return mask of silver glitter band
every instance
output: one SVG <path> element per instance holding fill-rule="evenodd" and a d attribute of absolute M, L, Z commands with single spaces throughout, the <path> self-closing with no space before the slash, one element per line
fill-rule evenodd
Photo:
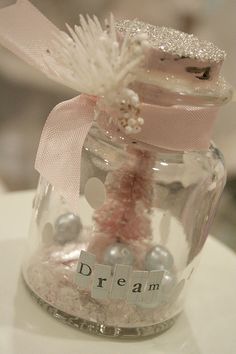
<path fill-rule="evenodd" d="M 186 57 L 191 59 L 195 59 L 203 61 L 207 61 L 219 63 L 225 59 L 226 53 L 222 50 L 217 47 L 212 43 L 207 41 L 198 39 L 197 37 L 192 34 L 188 34 L 171 28 L 161 27 L 152 25 L 136 20 L 122 20 L 117 22 L 116 27 L 119 32 L 129 33 L 130 38 L 134 36 L 141 33 L 148 33 L 148 41 L 151 46 L 155 48 L 159 49 L 164 52 L 181 57 Z"/>

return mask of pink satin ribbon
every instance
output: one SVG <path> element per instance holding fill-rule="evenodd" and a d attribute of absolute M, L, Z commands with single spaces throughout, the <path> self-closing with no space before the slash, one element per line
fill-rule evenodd
<path fill-rule="evenodd" d="M 26 62 L 42 72 L 48 77 L 57 82 L 59 81 L 58 77 L 50 71 L 48 67 L 43 60 L 43 56 L 47 51 L 53 38 L 55 33 L 59 32 L 59 29 L 51 22 L 35 7 L 27 0 L 18 0 L 16 4 L 0 9 L 0 44 L 2 45 Z"/>
<path fill-rule="evenodd" d="M 42 133 L 37 155 L 35 167 L 42 176 L 55 187 L 66 200 L 73 211 L 78 211 L 78 203 L 80 191 L 80 176 L 81 154 L 83 145 L 94 118 L 94 110 L 96 103 L 96 98 L 84 95 L 80 95 L 68 101 L 62 102 L 53 109 L 48 118 Z M 217 108 L 213 107 L 204 108 L 200 107 L 180 106 L 164 107 L 155 105 L 141 104 L 141 116 L 146 120 L 141 132 L 129 138 L 167 149 L 176 150 L 203 150 L 208 149 L 214 120 L 216 116 Z M 53 80 L 58 81 L 57 77 L 52 75 L 44 63 L 42 55 L 49 47 L 54 32 L 59 30 L 31 4 L 26 0 L 18 0 L 16 4 L 0 10 L 0 43 L 27 62 L 42 71 Z M 117 126 L 108 125 L 108 113 L 103 112 L 99 120 L 100 125 L 116 134 Z"/>
<path fill-rule="evenodd" d="M 78 211 L 78 203 L 80 192 L 80 178 L 81 154 L 84 141 L 92 124 L 94 117 L 94 109 L 97 101 L 85 95 L 81 95 L 69 100 L 58 104 L 51 112 L 47 120 L 42 133 L 36 158 L 35 168 L 43 177 L 55 187 L 65 199 L 73 211 Z"/>
<path fill-rule="evenodd" d="M 69 100 L 61 103 L 54 108 L 50 114 L 47 120 L 43 130 L 37 154 L 35 167 L 41 175 L 45 177 L 60 193 L 69 204 L 72 210 L 78 211 L 78 203 L 80 192 L 81 154 L 85 139 L 93 122 L 96 103 L 96 98 L 85 95 L 81 95 Z M 210 108 L 188 107 L 164 107 L 141 104 L 141 114 L 146 121 L 140 134 L 129 136 L 129 139 L 134 139 L 155 146 L 171 150 L 204 150 L 209 147 L 209 143 L 211 128 L 216 114 L 215 109 Z M 108 123 L 108 112 L 103 112 L 98 121 L 101 127 L 109 131 L 114 135 L 121 135 L 117 131 L 117 127 Z"/>
<path fill-rule="evenodd" d="M 215 107 L 178 106 L 161 106 L 142 103 L 140 115 L 144 118 L 144 124 L 140 133 L 133 135 L 128 135 L 128 140 L 132 139 L 169 150 L 185 151 L 200 150 L 206 150 L 209 146 L 214 122 L 219 108 Z M 120 135 L 117 131 L 117 126 L 109 122 L 107 113 L 102 112 L 98 120 L 101 127 L 113 134 Z"/>

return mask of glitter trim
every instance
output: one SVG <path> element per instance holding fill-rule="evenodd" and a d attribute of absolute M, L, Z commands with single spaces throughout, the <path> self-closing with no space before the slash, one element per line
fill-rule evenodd
<path fill-rule="evenodd" d="M 116 23 L 116 28 L 119 32 L 128 33 L 131 38 L 135 36 L 140 33 L 146 33 L 148 36 L 148 41 L 151 46 L 155 48 L 159 49 L 164 52 L 181 57 L 186 57 L 188 58 L 219 63 L 225 59 L 226 55 L 225 51 L 221 50 L 212 43 L 207 41 L 198 39 L 197 37 L 192 34 L 188 34 L 171 28 L 163 27 L 147 24 L 143 22 L 136 20 L 121 20 Z"/>

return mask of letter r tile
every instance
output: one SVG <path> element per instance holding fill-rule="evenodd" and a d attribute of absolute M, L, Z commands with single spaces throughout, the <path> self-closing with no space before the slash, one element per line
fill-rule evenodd
<path fill-rule="evenodd" d="M 93 283 L 92 284 L 91 295 L 93 298 L 100 299 L 105 299 L 108 297 L 110 289 L 111 283 L 111 273 L 112 267 L 107 265 L 97 264 L 95 264 L 94 269 Z"/>

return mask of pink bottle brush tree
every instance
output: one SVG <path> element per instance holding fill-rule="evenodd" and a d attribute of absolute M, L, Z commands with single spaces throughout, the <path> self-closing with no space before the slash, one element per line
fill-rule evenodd
<path fill-rule="evenodd" d="M 109 246 L 118 242 L 128 245 L 132 249 L 134 254 L 139 254 L 136 258 L 140 258 L 140 252 L 145 252 L 149 244 L 152 237 L 152 232 L 150 215 L 152 211 L 151 207 L 153 196 L 152 168 L 154 159 L 149 151 L 128 147 L 126 152 L 130 154 L 130 158 L 118 169 L 109 173 L 105 183 L 107 194 L 106 200 L 102 207 L 97 210 L 94 214 L 94 221 L 95 225 L 94 236 L 89 248 L 89 251 L 97 255 L 97 261 L 102 261 L 104 250 Z"/>

